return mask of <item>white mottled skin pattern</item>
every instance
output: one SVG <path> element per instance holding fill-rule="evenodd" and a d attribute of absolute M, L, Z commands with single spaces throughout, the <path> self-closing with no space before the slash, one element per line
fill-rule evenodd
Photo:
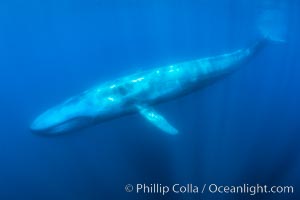
<path fill-rule="evenodd" d="M 107 120 L 138 111 L 137 106 L 149 106 L 187 94 L 196 90 L 206 84 L 233 71 L 239 66 L 249 59 L 252 55 L 256 53 L 265 42 L 264 39 L 257 42 L 252 46 L 248 48 L 238 50 L 231 53 L 184 62 L 168 66 L 153 69 L 131 75 L 109 82 L 103 84 L 88 90 L 77 96 L 71 98 L 59 105 L 47 111 L 36 119 L 31 126 L 32 131 L 49 134 L 58 134 L 78 129 Z"/>

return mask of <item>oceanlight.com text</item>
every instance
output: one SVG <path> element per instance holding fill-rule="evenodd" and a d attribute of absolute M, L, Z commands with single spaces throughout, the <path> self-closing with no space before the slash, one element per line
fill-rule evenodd
<path fill-rule="evenodd" d="M 128 183 L 125 187 L 125 191 L 129 193 L 144 194 L 150 194 L 148 195 L 155 194 L 166 195 L 170 193 L 179 194 L 202 194 L 206 193 L 217 194 L 247 194 L 253 196 L 257 194 L 294 194 L 294 186 L 289 185 L 283 186 L 271 186 L 258 184 L 252 185 L 248 184 L 234 185 L 228 185 L 208 184 L 198 185 L 190 183 L 188 184 L 182 184 L 176 183 L 172 185 L 169 185 L 157 183 L 149 184 L 143 183 L 139 183 L 134 185 Z"/>

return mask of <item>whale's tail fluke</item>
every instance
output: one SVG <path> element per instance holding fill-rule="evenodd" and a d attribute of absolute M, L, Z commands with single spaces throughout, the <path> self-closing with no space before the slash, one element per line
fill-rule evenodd
<path fill-rule="evenodd" d="M 279 0 L 274 2 L 273 1 L 273 5 L 270 1 L 265 2 L 260 13 L 258 17 L 257 24 L 260 34 L 265 38 L 271 41 L 277 42 L 281 43 L 286 41 L 287 27 L 287 21 L 286 14 L 285 3 L 283 0 Z"/>

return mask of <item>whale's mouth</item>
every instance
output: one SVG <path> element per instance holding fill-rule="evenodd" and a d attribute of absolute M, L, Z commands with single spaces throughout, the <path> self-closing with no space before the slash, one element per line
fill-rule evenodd
<path fill-rule="evenodd" d="M 69 119 L 65 120 L 61 122 L 46 125 L 45 123 L 43 124 L 42 118 L 39 118 L 35 120 L 32 124 L 30 128 L 33 133 L 43 134 L 48 135 L 56 135 L 63 134 L 75 131 L 86 127 L 90 125 L 92 122 L 93 121 L 91 117 L 87 117 L 85 116 L 83 117 L 76 117 Z"/>

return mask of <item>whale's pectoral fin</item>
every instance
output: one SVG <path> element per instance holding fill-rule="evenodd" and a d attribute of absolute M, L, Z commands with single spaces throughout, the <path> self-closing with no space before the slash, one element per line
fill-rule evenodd
<path fill-rule="evenodd" d="M 163 131 L 170 134 L 177 134 L 178 132 L 178 130 L 168 123 L 168 122 L 163 116 L 158 113 L 153 109 L 149 107 L 145 106 L 139 106 L 141 105 L 137 106 L 137 107 L 141 115 L 143 116 L 149 121 L 157 127 Z"/>

